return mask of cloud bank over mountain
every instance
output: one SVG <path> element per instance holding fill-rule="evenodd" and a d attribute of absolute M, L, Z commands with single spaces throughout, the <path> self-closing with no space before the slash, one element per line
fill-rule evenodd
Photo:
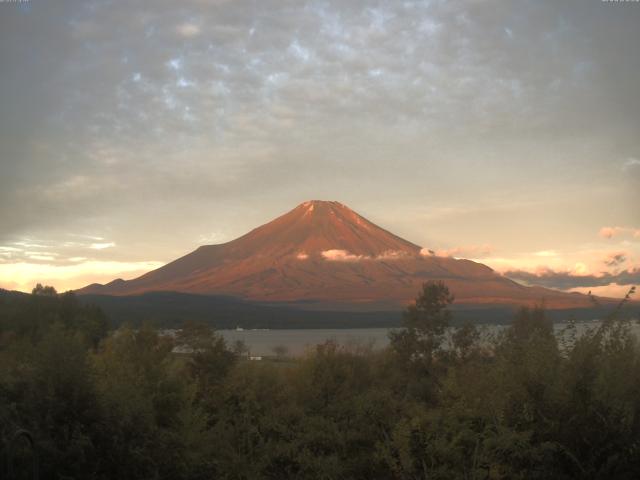
<path fill-rule="evenodd" d="M 503 274 L 508 277 L 528 285 L 538 285 L 563 290 L 569 290 L 578 287 L 597 287 L 606 286 L 612 284 L 624 286 L 640 285 L 640 268 L 629 269 L 613 274 L 604 272 L 600 274 L 578 275 L 569 271 L 555 271 L 550 269 L 546 269 L 536 272 L 530 272 L 517 270 L 513 271 L 508 271 Z"/>

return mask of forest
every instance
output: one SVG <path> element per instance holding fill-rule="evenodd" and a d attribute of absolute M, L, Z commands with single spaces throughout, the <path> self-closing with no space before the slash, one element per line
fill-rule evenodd
<path fill-rule="evenodd" d="M 316 346 L 303 357 L 261 362 L 247 361 L 241 345 L 229 345 L 206 324 L 186 322 L 176 338 L 160 336 L 154 325 L 112 327 L 100 308 L 82 303 L 71 293 L 58 294 L 52 287 L 37 286 L 31 295 L 0 298 L 0 469 L 15 478 L 33 478 L 35 468 L 41 479 L 605 479 L 637 479 L 640 475 L 640 347 L 624 305 L 634 290 L 605 318 L 579 334 L 570 318 L 563 336 L 556 336 L 543 306 L 521 308 L 506 329 L 490 338 L 472 324 L 452 327 L 452 296 L 444 283 L 428 282 L 402 314 L 402 327 L 390 333 L 390 347 L 376 351 L 367 346 L 343 346 L 330 341 Z"/>

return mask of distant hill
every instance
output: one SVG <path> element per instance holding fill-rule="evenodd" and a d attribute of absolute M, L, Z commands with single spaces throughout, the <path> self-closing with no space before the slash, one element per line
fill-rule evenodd
<path fill-rule="evenodd" d="M 27 296 L 29 294 L 22 292 L 16 291 L 12 291 L 0 288 L 0 301 L 6 300 L 14 298 L 23 298 Z"/>
<path fill-rule="evenodd" d="M 323 310 L 303 302 L 270 304 L 247 301 L 231 297 L 190 294 L 175 292 L 152 292 L 139 295 L 117 296 L 88 294 L 78 296 L 82 303 L 97 305 L 107 314 L 112 328 L 127 323 L 137 325 L 147 322 L 159 328 L 177 328 L 186 320 L 204 322 L 218 329 L 249 328 L 270 329 L 293 328 L 348 328 L 399 327 L 401 323 L 402 309 L 379 309 L 359 310 L 348 304 L 325 305 Z M 451 307 L 454 315 L 453 324 L 458 325 L 467 321 L 489 324 L 507 324 L 514 318 L 515 306 L 479 306 L 455 304 Z M 587 321 L 602 317 L 611 311 L 610 307 L 596 308 L 557 309 L 548 310 L 549 317 L 555 321 L 567 321 L 570 317 L 580 321 Z M 23 301 L 30 296 L 26 293 L 0 289 L 0 321 L 2 317 L 4 306 Z"/>
<path fill-rule="evenodd" d="M 198 295 L 173 292 L 152 292 L 131 296 L 86 295 L 81 296 L 82 301 L 100 306 L 108 316 L 114 326 L 127 322 L 136 325 L 146 321 L 156 326 L 170 328 L 179 327 L 185 319 L 207 323 L 218 329 L 249 328 L 346 328 L 399 327 L 401 323 L 402 310 L 372 310 L 368 311 L 340 310 L 306 310 L 304 304 L 264 304 L 240 300 L 230 297 Z M 516 306 L 475 306 L 453 305 L 454 326 L 466 321 L 491 324 L 507 324 L 513 319 Z M 586 321 L 601 317 L 611 309 L 583 308 L 570 309 L 549 310 L 548 315 L 555 321 L 565 321 L 571 318 Z"/>

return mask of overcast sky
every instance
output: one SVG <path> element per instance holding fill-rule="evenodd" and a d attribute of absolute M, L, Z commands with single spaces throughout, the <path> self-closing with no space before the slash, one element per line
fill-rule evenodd
<path fill-rule="evenodd" d="M 21 3 L 0 2 L 0 287 L 29 291 L 38 280 L 63 290 L 118 277 L 130 278 L 206 244 L 226 242 L 310 199 L 337 200 L 406 239 L 446 255 L 476 259 L 523 282 L 617 294 L 640 281 L 640 3 L 581 1 L 368 1 L 206 0 L 92 1 L 32 0 Z"/>

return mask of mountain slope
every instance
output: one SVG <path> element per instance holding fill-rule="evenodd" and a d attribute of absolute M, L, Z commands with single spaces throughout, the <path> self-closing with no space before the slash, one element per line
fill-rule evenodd
<path fill-rule="evenodd" d="M 263 302 L 301 302 L 399 305 L 412 300 L 425 280 L 444 280 L 456 296 L 456 303 L 514 305 L 545 301 L 550 308 L 564 308 L 590 306 L 585 296 L 535 287 L 525 287 L 498 274 L 488 267 L 472 261 L 434 256 L 420 247 L 379 227 L 338 202 L 308 201 L 289 212 L 233 241 L 224 244 L 203 246 L 189 254 L 133 280 L 117 280 L 105 285 L 94 284 L 79 290 L 79 294 L 135 295 L 156 291 L 173 291 L 186 293 L 227 295 Z"/>

